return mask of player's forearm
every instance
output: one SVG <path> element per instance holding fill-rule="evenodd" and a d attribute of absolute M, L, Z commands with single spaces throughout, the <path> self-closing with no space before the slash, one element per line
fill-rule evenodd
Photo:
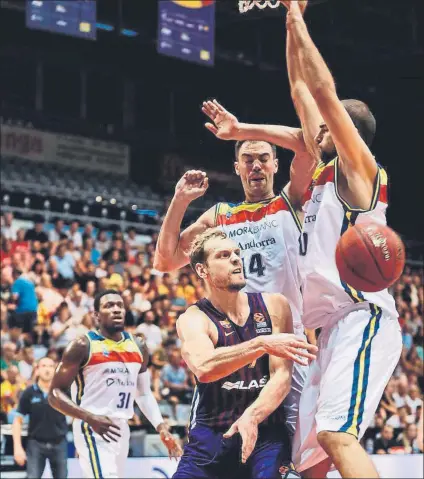
<path fill-rule="evenodd" d="M 137 397 L 135 400 L 137 404 L 141 411 L 157 432 L 161 432 L 158 429 L 160 425 L 164 423 L 164 421 L 157 402 L 155 398 L 151 392 L 149 392 L 144 395 Z"/>
<path fill-rule="evenodd" d="M 303 140 L 300 129 L 281 125 L 261 125 L 244 123 L 240 123 L 236 140 L 250 140 L 267 141 L 283 148 L 296 152 L 303 148 Z"/>
<path fill-rule="evenodd" d="M 16 415 L 13 421 L 12 428 L 12 433 L 14 452 L 18 449 L 22 449 L 22 417 L 18 415 Z"/>
<path fill-rule="evenodd" d="M 157 402 L 151 390 L 150 374 L 147 371 L 139 374 L 137 381 L 137 396 L 134 400 L 144 415 L 157 431 L 160 432 L 161 425 L 165 424 Z"/>
<path fill-rule="evenodd" d="M 315 137 L 319 131 L 319 126 L 321 122 L 321 116 L 316 103 L 303 77 L 299 57 L 298 49 L 295 41 L 292 37 L 292 33 L 289 29 L 287 32 L 287 52 L 286 52 L 292 100 L 301 123 L 304 143 L 307 150 L 311 156 L 309 160 L 310 165 L 305 165 L 307 169 L 309 166 L 315 168 L 316 164 L 316 159 L 319 155 L 317 146 L 315 142 Z"/>
<path fill-rule="evenodd" d="M 266 350 L 261 337 L 258 337 L 237 345 L 225 347 L 220 347 L 214 350 L 209 357 L 200 358 L 196 361 L 197 365 L 191 361 L 195 374 L 200 382 L 213 382 L 223 378 L 231 374 L 241 368 L 254 361 L 266 353 Z"/>
<path fill-rule="evenodd" d="M 250 415 L 257 424 L 261 423 L 280 406 L 290 390 L 291 384 L 291 375 L 284 371 L 276 371 L 264 387 L 256 400 L 247 408 L 246 413 Z"/>
<path fill-rule="evenodd" d="M 68 396 L 68 395 L 58 388 L 54 388 L 49 392 L 48 401 L 51 407 L 52 407 L 63 414 L 67 416 L 73 417 L 75 419 L 79 419 L 85 422 L 89 422 L 91 416 L 90 412 L 82 408 L 73 402 Z"/>
<path fill-rule="evenodd" d="M 181 200 L 174 196 L 169 207 L 163 222 L 157 243 L 154 259 L 154 267 L 159 270 L 164 272 L 173 270 L 183 266 L 188 261 L 182 259 L 182 253 L 179 247 L 180 240 L 181 226 L 183 219 L 189 205 L 189 203 Z"/>
<path fill-rule="evenodd" d="M 287 28 L 290 32 L 298 50 L 298 56 L 303 78 L 310 92 L 319 105 L 322 93 L 328 91 L 335 91 L 335 84 L 330 71 L 310 36 L 305 23 L 298 7 L 292 7 L 288 15 Z"/>

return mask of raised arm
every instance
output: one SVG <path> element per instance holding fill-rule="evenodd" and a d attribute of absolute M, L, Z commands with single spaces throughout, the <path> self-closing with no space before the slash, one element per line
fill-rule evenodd
<path fill-rule="evenodd" d="M 182 356 L 200 382 L 214 382 L 227 376 L 257 359 L 266 353 L 293 360 L 301 364 L 306 364 L 295 356 L 299 355 L 307 358 L 314 359 L 313 355 L 302 350 L 315 351 L 315 347 L 307 344 L 304 340 L 291 334 L 280 334 L 257 337 L 245 342 L 232 346 L 215 348 L 212 338 L 214 332 L 210 329 L 214 327 L 206 315 L 193 305 L 177 320 L 177 327 L 178 335 L 182 343 Z"/>
<path fill-rule="evenodd" d="M 299 60 L 297 57 L 291 32 L 288 29 L 286 43 L 286 56 L 288 75 L 292 100 L 302 127 L 302 132 L 304 143 L 304 149 L 297 151 L 292 161 L 290 169 L 290 181 L 284 189 L 294 205 L 299 209 L 304 195 L 311 182 L 314 171 L 320 159 L 320 153 L 314 137 L 318 134 L 322 119 L 316 103 L 309 90 L 302 76 Z M 304 12 L 307 2 L 302 2 Z"/>
<path fill-rule="evenodd" d="M 373 192 L 373 188 L 378 169 L 375 159 L 359 133 L 343 104 L 338 98 L 334 81 L 330 71 L 312 40 L 309 34 L 300 9 L 299 2 L 295 1 L 285 2 L 288 8 L 287 23 L 287 29 L 291 32 L 297 56 L 299 60 L 303 78 L 316 103 L 335 144 L 339 156 L 342 173 L 347 179 L 348 188 L 352 194 L 352 198 L 356 207 L 367 209 L 370 205 Z"/>
<path fill-rule="evenodd" d="M 155 269 L 164 272 L 172 271 L 180 268 L 189 263 L 188 251 L 191 243 L 197 235 L 214 226 L 215 214 L 215 207 L 211 208 L 198 218 L 199 219 L 181 233 L 181 224 L 190 203 L 201 196 L 204 195 L 208 187 L 208 179 L 205 173 L 201 171 L 190 170 L 184 174 L 177 184 L 175 189 L 175 193 L 164 219 L 159 235 L 154 258 L 154 265 Z"/>
<path fill-rule="evenodd" d="M 80 371 L 81 366 L 87 361 L 89 352 L 88 337 L 84 336 L 73 341 L 68 345 L 63 354 L 62 359 L 57 368 L 50 389 L 48 399 L 50 405 L 63 414 L 83 421 L 89 424 L 95 432 L 103 437 L 108 443 L 111 440 L 116 442 L 120 436 L 119 432 L 119 427 L 112 422 L 109 418 L 92 414 L 72 401 L 68 394 L 71 386 Z"/>
<path fill-rule="evenodd" d="M 218 138 L 224 140 L 251 140 L 266 141 L 277 145 L 283 148 L 291 150 L 295 152 L 299 151 L 303 151 L 305 147 L 301 130 L 302 129 L 279 125 L 263 125 L 243 123 L 239 122 L 237 118 L 220 104 L 217 100 L 209 101 L 203 103 L 202 110 L 214 123 L 207 122 L 204 126 Z"/>
<path fill-rule="evenodd" d="M 149 361 L 149 353 L 144 339 L 136 335 L 135 340 L 143 357 L 143 364 L 137 379 L 137 395 L 135 401 L 144 415 L 160 435 L 162 442 L 167 448 L 169 453 L 169 457 L 180 457 L 182 453 L 181 447 L 171 434 L 168 427 L 164 421 L 157 402 L 152 392 L 151 387 L 150 374 L 147 368 Z"/>

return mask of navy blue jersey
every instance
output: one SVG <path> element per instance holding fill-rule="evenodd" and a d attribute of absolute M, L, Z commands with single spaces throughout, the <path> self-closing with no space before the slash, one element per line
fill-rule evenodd
<path fill-rule="evenodd" d="M 269 365 L 269 356 L 266 354 L 226 377 L 211 383 L 201 383 L 197 381 L 196 390 L 193 399 L 190 421 L 190 429 L 199 424 L 216 428 L 226 428 L 233 424 L 254 401 L 268 381 L 270 376 Z M 272 333 L 272 324 L 265 304 L 261 294 L 255 293 L 247 293 L 250 309 L 250 313 L 245 325 L 241 327 L 232 322 L 227 316 L 216 309 L 208 299 L 204 298 L 196 303 L 197 307 L 206 314 L 218 329 L 218 340 L 215 348 L 235 345 L 254 338 L 260 335 L 267 335 Z M 284 414 L 281 406 L 262 423 L 271 425 L 284 423 Z"/>

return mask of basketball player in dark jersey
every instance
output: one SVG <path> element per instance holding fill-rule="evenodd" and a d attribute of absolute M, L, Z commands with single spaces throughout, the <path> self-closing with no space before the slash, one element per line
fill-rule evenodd
<path fill-rule="evenodd" d="M 315 357 L 316 347 L 293 335 L 292 317 L 288 301 L 280 294 L 243 293 L 245 281 L 239 247 L 220 230 L 210 229 L 198 236 L 193 243 L 190 254 L 190 261 L 193 268 L 205 284 L 207 295 L 178 318 L 177 327 L 182 344 L 183 357 L 196 377 L 197 385 L 193 400 L 189 429 L 189 441 L 173 478 L 187 478 L 281 478 L 280 468 L 290 463 L 290 445 L 281 404 L 290 390 L 292 369 L 292 361 L 302 364 Z"/>

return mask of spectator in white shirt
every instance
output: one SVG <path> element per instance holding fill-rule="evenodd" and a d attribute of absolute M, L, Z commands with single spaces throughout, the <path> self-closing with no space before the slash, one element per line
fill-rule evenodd
<path fill-rule="evenodd" d="M 98 266 L 95 271 L 95 275 L 97 279 L 103 278 L 108 276 L 107 268 L 107 264 L 106 260 L 101 259 Z"/>
<path fill-rule="evenodd" d="M 66 302 L 64 302 L 58 307 L 57 317 L 51 326 L 52 345 L 57 349 L 65 348 L 76 336 L 76 329 L 70 313 L 69 308 Z"/>
<path fill-rule="evenodd" d="M 423 403 L 422 399 L 420 397 L 420 393 L 419 389 L 417 385 L 412 385 L 409 390 L 409 394 L 406 398 L 406 403 L 409 407 L 411 411 L 411 413 L 415 415 L 416 413 L 417 407 L 422 407 Z"/>
<path fill-rule="evenodd" d="M 132 289 L 134 292 L 134 298 L 133 305 L 135 310 L 140 314 L 144 313 L 149 310 L 150 310 L 152 306 L 150 302 L 146 298 L 143 292 L 142 291 L 139 283 L 133 280 L 132 285 Z"/>
<path fill-rule="evenodd" d="M 63 232 L 64 222 L 64 221 L 60 219 L 56 219 L 54 229 L 49 232 L 49 241 L 54 242 L 58 242 L 62 239 L 67 238 L 67 235 Z"/>
<path fill-rule="evenodd" d="M 98 235 L 95 244 L 96 249 L 99 250 L 102 255 L 110 248 L 111 242 L 107 237 L 106 231 L 102 230 L 98 232 Z"/>
<path fill-rule="evenodd" d="M 80 290 L 76 290 L 78 291 L 73 291 L 67 299 L 67 301 L 72 318 L 76 324 L 80 324 L 84 316 L 89 312 L 89 308 L 87 304 L 86 298 L 86 294 Z"/>
<path fill-rule="evenodd" d="M 68 252 L 72 255 L 75 261 L 76 262 L 80 260 L 81 259 L 81 255 L 80 251 L 76 249 L 75 243 L 73 239 L 69 239 L 67 242 L 67 248 Z"/>
<path fill-rule="evenodd" d="M 32 375 L 34 363 L 34 352 L 31 344 L 25 344 L 22 351 L 22 358 L 19 362 L 18 366 L 20 374 L 26 380 L 30 380 Z"/>
<path fill-rule="evenodd" d="M 137 238 L 137 233 L 135 229 L 136 228 L 130 227 L 128 231 L 126 239 L 126 244 L 128 245 L 129 249 L 129 257 L 134 258 L 138 252 L 144 250 L 144 246 Z"/>
<path fill-rule="evenodd" d="M 74 244 L 76 248 L 80 248 L 82 246 L 83 242 L 81 233 L 79 231 L 79 222 L 77 221 L 73 221 L 70 225 L 69 233 L 68 235 L 71 240 L 73 240 Z"/>
<path fill-rule="evenodd" d="M 405 374 L 402 373 L 399 377 L 397 387 L 397 391 L 393 392 L 393 398 L 397 407 L 398 408 L 402 407 L 406 405 L 406 399 L 408 396 L 408 389 L 409 387 L 408 380 Z"/>
<path fill-rule="evenodd" d="M 88 281 L 86 284 L 86 305 L 88 309 L 90 312 L 94 310 L 94 300 L 96 292 L 96 285 L 95 281 Z"/>
<path fill-rule="evenodd" d="M 144 317 L 144 322 L 139 325 L 136 329 L 136 333 L 140 333 L 143 334 L 146 340 L 146 344 L 151 356 L 157 348 L 162 344 L 162 334 L 160 329 L 154 322 L 155 317 L 153 311 L 150 310 L 145 312 Z"/>
<path fill-rule="evenodd" d="M 2 219 L 1 233 L 6 239 L 15 240 L 16 240 L 17 233 L 18 229 L 16 225 L 14 223 L 14 217 L 13 213 L 7 211 Z"/>

